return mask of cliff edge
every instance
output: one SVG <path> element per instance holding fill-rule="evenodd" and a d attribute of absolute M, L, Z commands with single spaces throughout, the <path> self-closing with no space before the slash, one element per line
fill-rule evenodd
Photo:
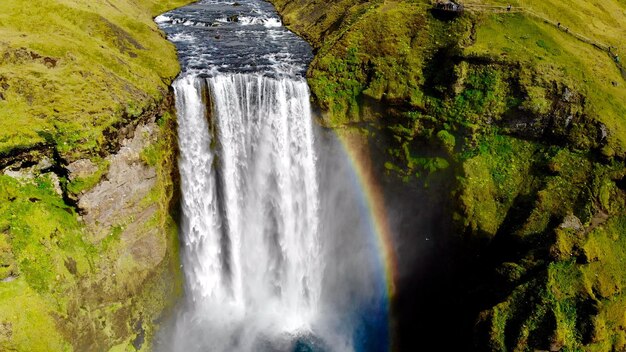
<path fill-rule="evenodd" d="M 175 210 L 176 144 L 173 99 L 169 86 L 179 70 L 175 49 L 153 23 L 153 16 L 189 2 L 184 0 L 36 1 L 8 1 L 0 2 L 0 349 L 8 351 L 63 351 L 146 350 L 162 311 L 170 306 L 181 290 L 176 227 L 172 215 Z"/>
<path fill-rule="evenodd" d="M 462 249 L 457 252 L 441 249 L 434 269 L 455 265 L 455 275 L 446 280 L 419 282 L 414 298 L 402 297 L 398 310 L 415 309 L 400 327 L 400 348 L 430 347 L 442 350 L 515 351 L 537 350 L 566 351 L 582 350 L 607 351 L 626 349 L 626 326 L 623 318 L 626 311 L 626 165 L 626 75 L 621 59 L 626 51 L 626 7 L 623 1 L 513 1 L 481 0 L 463 1 L 464 12 L 445 11 L 428 1 L 342 0 L 331 4 L 318 0 L 273 0 L 288 26 L 308 40 L 317 51 L 307 75 L 313 95 L 321 111 L 321 123 L 334 128 L 357 130 L 368 137 L 373 148 L 383 149 L 385 175 L 402 179 L 408 187 L 430 187 L 447 179 L 449 188 L 441 187 L 440 197 L 451 201 L 446 221 L 456 224 L 452 234 L 432 234 L 432 241 L 451 235 L 448 244 Z"/>

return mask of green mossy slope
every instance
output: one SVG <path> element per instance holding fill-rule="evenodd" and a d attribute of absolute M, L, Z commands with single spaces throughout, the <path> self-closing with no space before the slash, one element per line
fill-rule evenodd
<path fill-rule="evenodd" d="M 124 116 L 135 117 L 142 111 L 155 106 L 162 100 L 169 84 L 179 69 L 173 46 L 163 38 L 152 18 L 170 8 L 190 2 L 185 0 L 97 1 L 65 0 L 61 1 L 21 1 L 8 0 L 0 2 L 0 155 L 8 153 L 17 148 L 26 149 L 38 144 L 55 144 L 63 155 L 70 159 L 78 158 L 82 153 L 97 153 L 106 141 L 105 132 L 121 121 Z"/>
<path fill-rule="evenodd" d="M 119 351 L 148 350 L 159 318 L 181 291 L 176 224 L 173 219 L 176 140 L 172 98 L 168 86 L 179 70 L 175 50 L 151 19 L 164 11 L 191 2 L 186 0 L 28 1 L 0 1 L 0 351 Z M 137 138 L 136 127 L 142 126 L 145 140 L 137 162 L 155 175 L 150 180 L 151 188 L 125 216 L 107 229 L 103 239 L 95 240 L 92 227 L 85 223 L 85 210 L 78 206 L 80 198 L 111 176 L 110 161 L 122 144 Z M 95 167 L 79 169 L 74 176 L 71 167 L 76 160 Z"/>
<path fill-rule="evenodd" d="M 491 122 L 492 118 L 501 118 L 504 113 L 518 113 L 528 120 L 535 119 L 548 125 L 555 99 L 567 88 L 581 98 L 571 104 L 572 124 L 559 133 L 571 143 L 584 148 L 603 146 L 608 155 L 626 155 L 626 132 L 623 121 L 626 111 L 623 103 L 626 99 L 625 82 L 616 63 L 607 53 L 527 13 L 492 13 L 488 11 L 475 11 L 455 20 L 443 20 L 433 17 L 429 1 L 397 1 L 339 2 L 328 9 L 319 1 L 293 0 L 274 2 L 283 13 L 286 23 L 313 43 L 318 52 L 309 72 L 309 80 L 313 93 L 319 104 L 327 113 L 324 121 L 329 125 L 338 126 L 372 117 L 361 109 L 363 100 L 369 98 L 426 115 L 436 115 L 443 102 L 444 108 L 453 108 L 459 123 Z M 605 26 L 573 27 L 595 40 L 619 48 L 612 51 L 619 53 L 624 40 L 619 36 L 609 36 L 603 31 L 611 24 L 615 25 L 615 33 L 623 33 L 625 20 L 623 5 L 614 0 L 612 14 Z M 484 70 L 499 64 L 504 75 L 491 82 L 468 81 L 468 83 L 502 84 L 497 87 L 478 86 L 473 90 L 487 89 L 501 96 L 467 96 L 459 98 L 468 73 L 468 66 Z M 595 21 L 596 12 L 584 10 L 589 6 L 584 2 L 578 14 L 588 21 Z M 588 128 L 605 128 L 606 143 L 587 131 L 578 132 Z M 489 112 L 488 120 L 483 121 L 474 120 L 482 111 L 467 111 L 475 107 Z M 537 14 L 543 7 L 534 8 L 530 2 L 525 8 Z M 468 98 L 476 100 L 472 106 L 461 106 Z M 503 105 L 491 106 L 484 98 Z M 521 131 L 528 135 L 533 131 Z"/>
<path fill-rule="evenodd" d="M 146 162 L 157 170 L 157 181 L 152 190 L 142 202 L 147 209 L 155 209 L 150 218 L 138 220 L 141 228 L 130 231 L 131 223 L 142 214 L 127 214 L 129 220 L 112 227 L 106 238 L 98 242 L 91 241 L 92 236 L 74 207 L 66 203 L 60 191 L 56 174 L 47 170 L 34 169 L 25 177 L 12 174 L 0 176 L 0 349 L 14 351 L 68 351 L 107 350 L 115 345 L 125 346 L 123 350 L 146 349 L 155 329 L 155 322 L 180 293 L 181 281 L 178 265 L 177 228 L 171 214 L 174 193 L 173 176 L 175 141 L 173 120 L 165 115 L 159 133 L 160 139 L 145 148 Z"/>
<path fill-rule="evenodd" d="M 425 184 L 443 168 L 456 174 L 456 189 L 451 193 L 456 205 L 451 219 L 457 224 L 459 243 L 466 247 L 473 264 L 466 272 L 471 279 L 462 289 L 471 315 L 467 333 L 455 334 L 474 336 L 463 347 L 474 350 L 511 351 L 555 350 L 570 351 L 612 351 L 625 349 L 624 320 L 626 295 L 624 291 L 626 172 L 626 79 L 613 53 L 625 53 L 626 5 L 623 1 L 530 1 L 511 2 L 517 9 L 508 14 L 505 1 L 467 1 L 467 11 L 461 16 L 432 12 L 430 1 L 339 1 L 330 6 L 320 0 L 273 0 L 288 25 L 312 43 L 317 52 L 307 76 L 315 99 L 322 110 L 322 123 L 337 128 L 354 128 L 391 137 L 384 166 L 391 177 L 400 176 L 405 182 Z M 612 46 L 610 55 L 603 46 Z M 432 147 L 441 150 L 433 156 Z"/>

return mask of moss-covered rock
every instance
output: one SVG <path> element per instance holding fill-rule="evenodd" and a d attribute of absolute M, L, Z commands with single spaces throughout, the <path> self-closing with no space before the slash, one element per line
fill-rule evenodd
<path fill-rule="evenodd" d="M 430 1 L 338 1 L 329 6 L 318 0 L 273 0 L 288 25 L 314 45 L 317 54 L 308 72 L 312 93 L 323 111 L 322 122 L 330 126 L 354 127 L 390 136 L 384 166 L 389 176 L 399 175 L 406 182 L 422 184 L 444 164 L 456 174 L 455 207 L 452 217 L 458 227 L 458 246 L 464 246 L 472 264 L 462 273 L 468 273 L 475 281 L 461 284 L 461 294 L 469 293 L 467 313 L 475 323 L 474 339 L 463 344 L 466 350 L 523 351 L 536 350 L 605 351 L 624 350 L 623 306 L 624 238 L 626 130 L 626 82 L 603 44 L 622 50 L 626 9 L 623 2 L 566 0 L 558 3 L 529 0 L 519 4 L 524 11 L 498 13 L 498 7 L 509 3 L 487 0 L 469 3 L 465 15 L 443 17 L 430 11 Z"/>
<path fill-rule="evenodd" d="M 124 204 L 126 212 L 114 218 L 94 216 L 91 221 L 97 224 L 97 232 L 58 191 L 53 181 L 58 179 L 53 167 L 30 173 L 20 177 L 10 171 L 0 176 L 0 229 L 0 258 L 2 266 L 0 289 L 0 323 L 14 331 L 0 340 L 0 348 L 8 350 L 32 351 L 67 350 L 105 350 L 121 343 L 131 346 L 136 336 L 141 336 L 141 341 L 148 341 L 155 330 L 155 322 L 181 291 L 176 227 L 171 214 L 174 190 L 173 181 L 175 140 L 173 115 L 165 114 L 160 127 L 152 121 L 151 137 L 147 139 L 138 136 L 147 130 L 140 128 L 134 141 L 143 141 L 140 147 L 153 155 L 151 165 L 141 166 L 152 170 L 144 181 L 137 179 L 132 182 L 150 182 L 146 190 L 128 188 L 117 203 Z M 122 157 L 129 162 L 141 165 L 141 152 L 137 151 L 136 160 L 123 153 L 112 155 L 112 160 Z M 107 176 L 109 180 L 116 180 L 120 170 L 110 169 Z M 115 192 L 109 192 L 109 199 L 116 199 Z M 149 347 L 142 342 L 137 349 Z M 124 150 L 127 154 L 131 148 L 127 146 Z"/>
<path fill-rule="evenodd" d="M 151 18 L 164 11 L 189 1 L 128 1 L 86 2 L 69 1 L 3 1 L 0 5 L 0 197 L 0 350 L 23 351 L 63 351 L 148 350 L 158 319 L 181 292 L 176 226 L 173 219 L 176 143 L 173 98 L 168 86 L 179 69 L 174 48 L 157 29 Z M 107 205 L 116 215 L 107 217 L 95 210 L 100 205 Z M 106 198 L 96 199 L 92 195 L 112 184 L 119 186 L 108 189 Z M 93 207 L 85 206 L 88 199 L 95 199 Z M 139 170 L 130 176 L 127 170 Z M 145 186 L 133 187 L 134 181 Z"/>

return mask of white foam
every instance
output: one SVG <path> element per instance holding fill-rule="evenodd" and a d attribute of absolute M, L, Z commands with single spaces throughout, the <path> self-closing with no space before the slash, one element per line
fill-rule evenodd
<path fill-rule="evenodd" d="M 172 18 L 168 16 L 164 15 L 159 15 L 153 20 L 158 24 L 167 23 L 172 21 Z"/>
<path fill-rule="evenodd" d="M 218 18 L 215 22 L 224 23 L 229 23 L 227 22 L 237 23 L 242 26 L 257 25 L 262 25 L 268 28 L 277 27 L 283 26 L 281 20 L 277 18 L 260 17 L 250 16 L 238 16 L 236 21 L 229 21 L 227 17 Z"/>
<path fill-rule="evenodd" d="M 280 19 L 274 18 L 270 18 L 265 21 L 264 26 L 268 28 L 276 27 L 280 27 L 282 26 L 282 22 Z"/>
<path fill-rule="evenodd" d="M 194 36 L 190 34 L 186 33 L 176 33 L 168 37 L 168 39 L 173 42 L 185 42 L 190 43 L 195 41 L 196 40 Z"/>

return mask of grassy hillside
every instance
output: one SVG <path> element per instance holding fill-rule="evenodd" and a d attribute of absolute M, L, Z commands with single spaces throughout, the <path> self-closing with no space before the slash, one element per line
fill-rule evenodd
<path fill-rule="evenodd" d="M 624 25 L 626 18 L 623 1 L 586 1 L 574 0 L 552 1 L 528 0 L 507 1 L 503 0 L 469 0 L 464 2 L 467 6 L 478 5 L 506 6 L 510 4 L 515 7 L 520 7 L 531 11 L 543 17 L 560 23 L 572 31 L 617 48 L 623 55 L 626 47 L 626 29 Z"/>
<path fill-rule="evenodd" d="M 0 2 L 0 351 L 117 351 L 148 350 L 157 320 L 181 290 L 176 227 L 173 218 L 176 138 L 169 84 L 179 70 L 175 50 L 152 21 L 153 16 L 189 2 L 185 0 L 97 0 L 18 1 L 4 0 Z"/>
<path fill-rule="evenodd" d="M 464 263 L 452 291 L 442 291 L 430 297 L 433 314 L 416 311 L 416 319 L 426 319 L 432 333 L 403 330 L 401 338 L 418 340 L 421 345 L 450 326 L 450 339 L 468 350 L 515 351 L 542 350 L 583 351 L 609 351 L 626 349 L 623 318 L 626 313 L 624 254 L 626 198 L 626 78 L 613 54 L 617 53 L 621 60 L 626 53 L 626 3 L 618 0 L 512 1 L 465 1 L 467 12 L 457 17 L 430 11 L 431 1 L 339 1 L 330 6 L 320 0 L 273 0 L 289 26 L 311 42 L 318 51 L 308 73 L 312 92 L 323 111 L 323 123 L 338 128 L 356 128 L 371 136 L 384 135 L 388 141 L 385 167 L 390 177 L 398 176 L 408 183 L 428 186 L 429 181 L 454 173 L 457 187 L 450 194 L 455 204 L 451 221 L 457 223 L 457 243 L 468 253 L 466 258 L 443 258 L 438 265 L 447 266 L 457 260 Z M 469 320 L 460 332 L 456 321 Z M 509 13 L 504 7 L 510 3 L 514 6 Z"/>
<path fill-rule="evenodd" d="M 617 54 L 623 52 L 626 24 L 625 5 L 619 1 L 525 2 L 519 4 L 520 8 L 533 13 L 492 13 L 497 9 L 488 6 L 502 6 L 509 2 L 471 2 L 467 4 L 469 11 L 463 18 L 451 22 L 437 20 L 428 12 L 430 1 L 341 1 L 326 9 L 324 2 L 300 0 L 283 1 L 277 0 L 276 4 L 281 9 L 287 23 L 311 42 L 319 51 L 309 73 L 312 89 L 320 104 L 330 112 L 326 122 L 335 125 L 364 118 L 358 108 L 361 99 L 369 97 L 392 104 L 407 104 L 419 111 L 430 113 L 427 107 L 429 92 L 437 83 L 428 79 L 447 79 L 444 70 L 453 70 L 454 66 L 439 61 L 445 50 L 453 49 L 449 56 L 470 57 L 483 57 L 495 62 L 504 62 L 520 66 L 522 76 L 516 84 L 521 86 L 520 107 L 541 104 L 537 99 L 550 99 L 538 91 L 555 82 L 579 92 L 586 98 L 580 112 L 587 122 L 598 122 L 609 128 L 607 152 L 626 156 L 626 131 L 622 122 L 626 109 L 622 103 L 625 99 L 624 79 L 613 59 L 607 53 L 577 39 L 571 34 L 579 34 L 613 48 Z M 540 18 L 562 23 L 561 29 L 544 21 Z M 572 143 L 587 143 L 576 140 L 576 136 L 569 136 Z M 539 77 L 543 82 L 532 82 L 533 77 Z"/>
<path fill-rule="evenodd" d="M 0 155 L 8 153 L 17 148 L 25 149 L 41 143 L 56 144 L 60 152 L 70 160 L 84 153 L 96 153 L 104 142 L 104 132 L 126 116 L 132 117 L 161 100 L 170 81 L 178 73 L 178 64 L 172 45 L 164 39 L 151 19 L 165 10 L 189 2 L 182 0 L 159 1 L 155 0 L 131 1 L 127 0 L 97 1 L 66 0 L 54 1 L 24 1 L 5 0 L 0 3 Z"/>

